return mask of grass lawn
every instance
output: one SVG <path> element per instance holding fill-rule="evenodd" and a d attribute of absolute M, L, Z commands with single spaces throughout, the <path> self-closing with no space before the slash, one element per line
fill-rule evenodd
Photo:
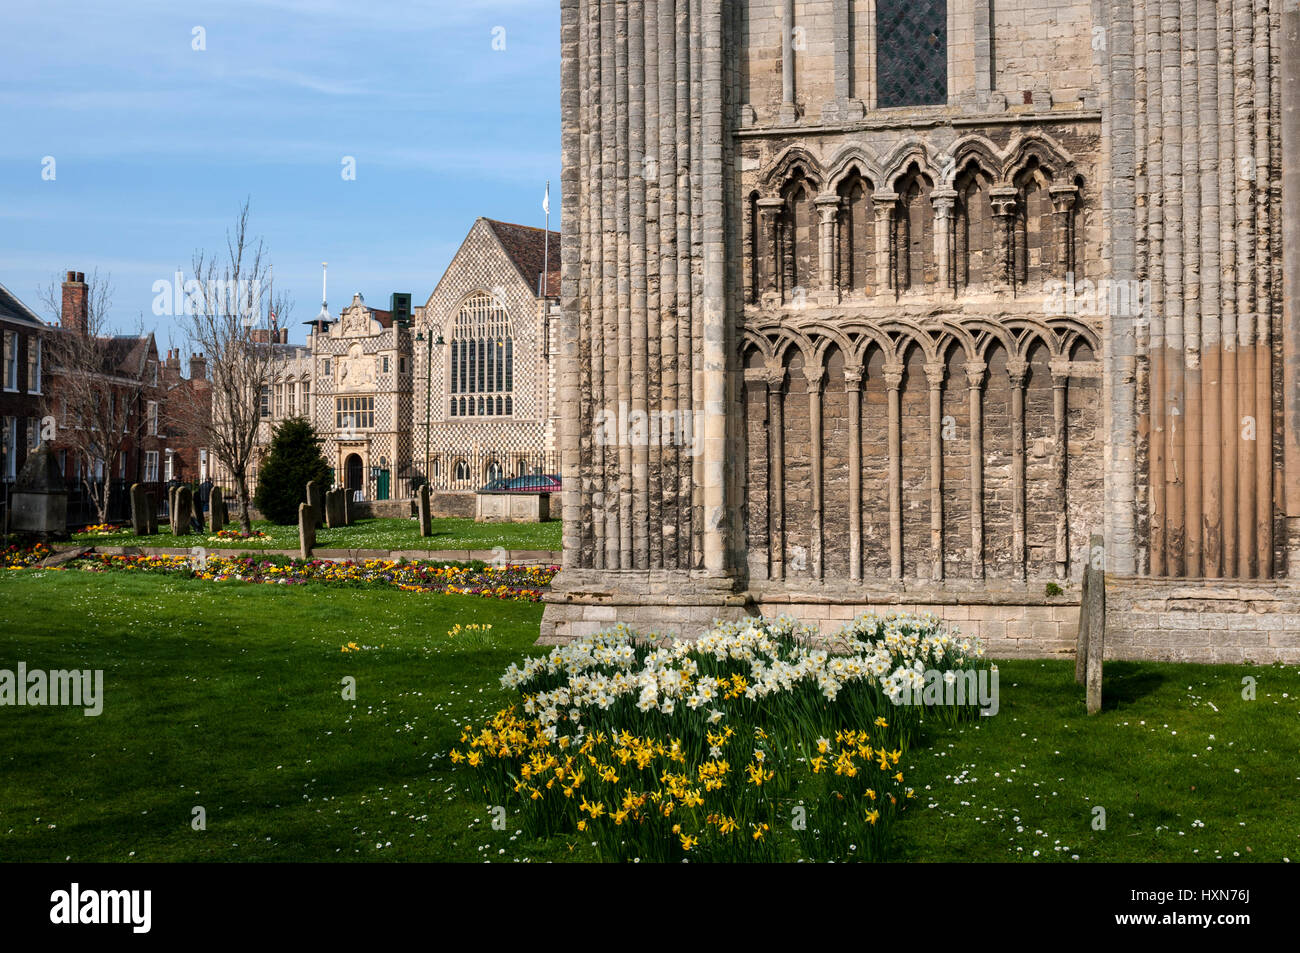
<path fill-rule="evenodd" d="M 491 550 L 498 546 L 511 550 L 561 550 L 561 521 L 542 523 L 477 523 L 470 519 L 445 518 L 432 520 L 433 535 L 422 539 L 416 519 L 360 519 L 350 526 L 331 529 L 322 527 L 317 531 L 317 549 L 365 549 L 423 551 L 478 549 Z M 211 549 L 228 549 L 242 552 L 269 549 L 298 549 L 298 525 L 284 526 L 265 521 L 255 521 L 252 528 L 268 534 L 266 539 L 212 540 L 204 533 L 175 538 L 166 524 L 160 524 L 157 537 L 137 538 L 129 529 L 109 534 L 77 534 L 72 542 L 110 546 L 151 546 L 167 548 L 186 548 L 201 545 Z M 237 522 L 226 528 L 239 531 Z"/>
<path fill-rule="evenodd" d="M 493 827 L 487 806 L 468 789 L 472 774 L 446 758 L 466 720 L 477 722 L 513 699 L 496 682 L 505 666 L 533 648 L 542 606 L 485 599 L 309 585 L 278 587 L 126 575 L 28 570 L 0 574 L 0 669 L 103 668 L 105 709 L 97 718 L 66 708 L 0 708 L 0 859 L 30 861 L 357 860 L 592 860 L 593 852 L 562 837 L 539 843 Z M 1300 674 L 1295 669 L 1111 663 L 1107 669 L 1108 708 L 1089 719 L 1068 662 L 1002 662 L 1000 714 L 935 736 L 905 756 L 905 771 L 919 798 L 898 826 L 897 856 L 911 860 L 1027 860 L 1125 860 L 1300 859 Z M 489 634 L 448 637 L 448 629 L 473 623 L 493 626 Z M 1243 675 L 1257 678 L 1257 700 L 1241 699 Z M 343 677 L 356 678 L 356 702 L 340 697 Z M 206 808 L 207 830 L 190 828 L 195 806 Z M 1094 806 L 1106 808 L 1106 830 L 1092 829 Z"/>

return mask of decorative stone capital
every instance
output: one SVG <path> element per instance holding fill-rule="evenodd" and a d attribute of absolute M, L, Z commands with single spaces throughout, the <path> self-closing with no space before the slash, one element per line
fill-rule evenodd
<path fill-rule="evenodd" d="M 1066 213 L 1073 209 L 1078 197 L 1078 188 L 1072 184 L 1064 183 L 1050 186 L 1049 191 L 1053 205 L 1054 213 Z"/>
<path fill-rule="evenodd" d="M 816 196 L 814 204 L 821 217 L 821 223 L 825 225 L 833 222 L 838 214 L 841 204 L 840 196 L 835 193 L 823 193 Z"/>
<path fill-rule="evenodd" d="M 1056 359 L 1049 362 L 1049 368 L 1052 375 L 1054 387 L 1066 387 L 1070 373 L 1072 362 L 1067 359 Z"/>
<path fill-rule="evenodd" d="M 953 189 L 936 189 L 931 192 L 931 200 L 937 215 L 944 217 L 949 216 L 954 208 L 958 192 Z"/>
<path fill-rule="evenodd" d="M 899 195 L 895 192 L 879 190 L 873 193 L 872 198 L 877 214 L 887 213 L 893 210 L 899 199 Z"/>
<path fill-rule="evenodd" d="M 810 392 L 819 391 L 825 382 L 826 372 L 824 366 L 819 366 L 813 367 L 809 366 L 804 368 L 803 372 Z"/>
<path fill-rule="evenodd" d="M 779 390 L 784 384 L 786 373 L 786 369 L 782 366 L 769 366 L 762 369 L 765 376 L 764 378 L 769 388 L 773 390 Z"/>
<path fill-rule="evenodd" d="M 1010 217 L 1015 213 L 1020 191 L 1013 186 L 1006 186 L 996 186 L 989 190 L 990 201 L 993 215 L 997 217 Z"/>
<path fill-rule="evenodd" d="M 904 370 L 904 365 L 900 363 L 886 363 L 883 369 L 883 375 L 887 388 L 891 390 L 896 390 L 901 386 Z"/>
<path fill-rule="evenodd" d="M 1008 362 L 1007 367 L 1007 371 L 1012 385 L 1016 387 L 1023 387 L 1028 370 L 1028 363 L 1023 360 L 1013 360 Z"/>
<path fill-rule="evenodd" d="M 968 362 L 965 367 L 968 383 L 968 387 L 973 390 L 979 390 L 982 386 L 987 369 L 987 365 L 983 362 Z"/>
<path fill-rule="evenodd" d="M 946 368 L 944 364 L 940 363 L 928 363 L 924 366 L 926 374 L 931 390 L 938 390 L 942 385 L 944 381 Z"/>
<path fill-rule="evenodd" d="M 851 391 L 860 390 L 863 379 L 864 369 L 863 365 L 846 365 L 844 369 L 844 376 L 846 388 Z"/>
<path fill-rule="evenodd" d="M 761 215 L 768 224 L 773 221 L 785 207 L 784 199 L 777 197 L 765 197 L 758 199 L 756 204 Z"/>

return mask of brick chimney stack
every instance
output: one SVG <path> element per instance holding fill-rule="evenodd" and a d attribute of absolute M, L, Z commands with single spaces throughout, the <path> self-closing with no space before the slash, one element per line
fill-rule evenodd
<path fill-rule="evenodd" d="M 207 360 L 202 352 L 191 356 L 189 364 L 189 376 L 191 381 L 199 381 L 207 379 Z"/>
<path fill-rule="evenodd" d="M 84 273 L 68 271 L 62 289 L 61 326 L 82 335 L 88 333 L 88 297 Z"/>

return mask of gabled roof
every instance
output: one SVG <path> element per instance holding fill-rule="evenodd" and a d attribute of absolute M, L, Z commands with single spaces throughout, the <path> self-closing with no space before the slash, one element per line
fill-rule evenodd
<path fill-rule="evenodd" d="M 491 228 L 509 257 L 534 292 L 539 288 L 541 276 L 544 267 L 548 269 L 543 294 L 547 297 L 558 297 L 560 280 L 560 233 L 533 227 L 502 222 L 484 218 L 484 222 Z"/>
<path fill-rule="evenodd" d="M 0 318 L 19 323 L 26 324 L 36 327 L 44 327 L 45 323 L 37 315 L 6 288 L 0 283 Z"/>

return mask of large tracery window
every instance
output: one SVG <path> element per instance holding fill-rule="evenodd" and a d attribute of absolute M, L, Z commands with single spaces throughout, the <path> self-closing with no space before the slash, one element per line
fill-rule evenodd
<path fill-rule="evenodd" d="M 491 295 L 479 293 L 469 297 L 454 320 L 450 337 L 450 416 L 510 416 L 513 411 L 513 336 L 510 318 Z"/>
<path fill-rule="evenodd" d="M 947 104 L 947 5 L 945 0 L 876 0 L 877 35 L 877 107 L 886 108 Z"/>

